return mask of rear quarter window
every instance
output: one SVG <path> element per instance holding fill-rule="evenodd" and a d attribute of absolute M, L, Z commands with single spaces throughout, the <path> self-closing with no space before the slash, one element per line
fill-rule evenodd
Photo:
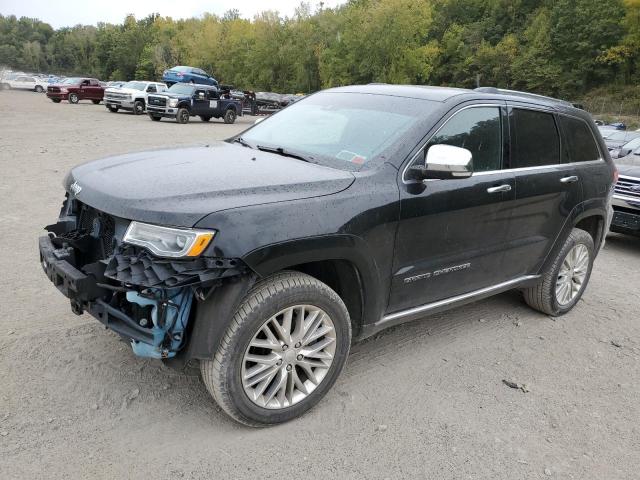
<path fill-rule="evenodd" d="M 567 162 L 577 162 L 597 160 L 601 158 L 600 152 L 590 128 L 584 120 L 561 115 L 559 118 L 564 138 L 563 156 Z"/>
<path fill-rule="evenodd" d="M 541 111 L 518 108 L 513 108 L 510 115 L 510 123 L 512 150 L 511 168 L 519 168 L 552 165 L 561 163 L 560 156 L 560 140 L 554 114 Z"/>

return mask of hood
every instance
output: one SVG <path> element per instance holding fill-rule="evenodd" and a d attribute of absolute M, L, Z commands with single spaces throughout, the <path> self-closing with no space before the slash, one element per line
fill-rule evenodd
<path fill-rule="evenodd" d="M 223 210 L 254 205 L 302 199 L 334 194 L 347 188 L 354 182 L 354 176 L 348 172 L 223 142 L 204 146 L 148 151 L 117 156 L 94 161 L 75 167 L 65 178 L 65 189 L 74 192 L 79 200 L 97 209 L 119 217 L 158 224 L 191 227 L 206 215 Z"/>
<path fill-rule="evenodd" d="M 162 96 L 170 98 L 175 98 L 179 99 L 184 98 L 190 99 L 192 95 L 182 93 L 182 94 L 173 93 L 169 92 L 160 92 L 156 93 L 153 93 L 152 96 Z"/>
<path fill-rule="evenodd" d="M 133 94 L 144 93 L 143 91 L 135 89 L 130 88 L 114 87 L 106 87 L 104 92 L 113 92 L 129 94 Z"/>
<path fill-rule="evenodd" d="M 633 153 L 621 158 L 615 159 L 614 158 L 614 162 L 619 174 L 626 176 L 640 178 L 640 155 L 634 154 Z"/>

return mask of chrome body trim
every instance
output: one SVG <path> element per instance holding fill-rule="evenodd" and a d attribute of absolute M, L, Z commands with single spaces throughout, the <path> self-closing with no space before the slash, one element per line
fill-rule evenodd
<path fill-rule="evenodd" d="M 539 278 L 539 275 L 527 275 L 498 284 L 467 293 L 452 297 L 432 303 L 426 304 L 390 314 L 384 316 L 377 324 L 382 324 L 395 321 L 402 318 L 430 312 L 439 308 L 453 305 L 477 297 L 508 289 L 516 285 Z"/>

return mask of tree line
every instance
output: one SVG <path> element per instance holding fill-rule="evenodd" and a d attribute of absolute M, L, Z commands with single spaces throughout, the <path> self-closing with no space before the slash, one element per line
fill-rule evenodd
<path fill-rule="evenodd" d="M 310 92 L 331 86 L 376 82 L 445 85 L 473 88 L 477 83 L 574 98 L 591 89 L 608 85 L 636 85 L 640 79 L 640 0 L 352 0 L 334 9 L 320 6 L 313 12 L 308 3 L 301 3 L 293 16 L 284 17 L 273 11 L 264 11 L 250 20 L 242 18 L 236 9 L 219 16 L 207 13 L 200 18 L 178 20 L 153 14 L 140 20 L 128 15 L 121 24 L 80 25 L 56 29 L 36 19 L 0 15 L 0 64 L 31 71 L 89 75 L 105 80 L 159 79 L 165 69 L 179 64 L 201 67 L 224 83 L 247 89 L 283 92 Z"/>

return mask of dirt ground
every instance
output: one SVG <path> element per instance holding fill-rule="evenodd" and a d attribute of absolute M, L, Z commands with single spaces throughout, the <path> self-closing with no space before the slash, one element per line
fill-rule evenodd
<path fill-rule="evenodd" d="M 64 193 L 60 183 L 68 169 L 79 163 L 108 155 L 166 145 L 205 143 L 230 136 L 253 122 L 252 116 L 241 119 L 237 124 L 155 122 L 125 113 L 113 114 L 88 102 L 53 104 L 42 95 L 26 92 L 0 92 L 0 287 L 3 293 L 0 308 L 0 479 L 128 478 L 158 479 L 313 478 L 394 479 L 399 478 L 478 479 L 554 478 L 565 479 L 638 479 L 640 467 L 640 239 L 612 235 L 598 259 L 585 297 L 571 313 L 555 320 L 526 308 L 518 293 L 512 292 L 393 329 L 354 347 L 343 374 L 327 397 L 305 417 L 278 427 L 252 430 L 232 422 L 211 400 L 197 374 L 179 374 L 157 361 L 136 359 L 128 346 L 86 314 L 79 317 L 71 312 L 68 301 L 47 281 L 38 262 L 37 239 L 44 225 L 55 222 Z M 527 385 L 523 390 L 508 388 L 503 379 Z"/>

